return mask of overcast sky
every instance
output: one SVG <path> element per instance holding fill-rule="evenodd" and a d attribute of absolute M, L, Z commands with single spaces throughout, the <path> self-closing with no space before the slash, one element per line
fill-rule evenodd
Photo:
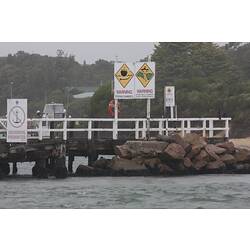
<path fill-rule="evenodd" d="M 7 56 L 9 53 L 13 54 L 20 50 L 31 53 L 37 53 L 43 55 L 56 56 L 57 49 L 63 49 L 66 53 L 75 55 L 76 60 L 83 64 L 84 59 L 88 63 L 93 63 L 99 59 L 104 59 L 109 61 L 118 59 L 120 61 L 138 61 L 143 58 L 152 53 L 154 48 L 154 43 L 130 42 L 131 43 L 125 42 L 118 42 L 113 43 L 109 42 L 95 42 L 69 43 L 57 42 L 39 43 L 41 42 L 33 43 L 24 42 L 22 43 L 16 42 L 10 43 L 0 43 L 0 56 Z"/>

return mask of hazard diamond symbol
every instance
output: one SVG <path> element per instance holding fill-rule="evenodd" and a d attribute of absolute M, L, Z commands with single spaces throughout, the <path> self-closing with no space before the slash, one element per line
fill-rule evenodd
<path fill-rule="evenodd" d="M 115 73 L 115 76 L 118 80 L 123 88 L 125 88 L 133 77 L 134 75 L 133 73 L 126 64 L 123 64 L 119 70 Z"/>
<path fill-rule="evenodd" d="M 154 75 L 154 73 L 150 68 L 147 63 L 144 63 L 141 68 L 137 71 L 136 76 L 143 86 L 144 87 L 146 87 L 150 82 Z"/>

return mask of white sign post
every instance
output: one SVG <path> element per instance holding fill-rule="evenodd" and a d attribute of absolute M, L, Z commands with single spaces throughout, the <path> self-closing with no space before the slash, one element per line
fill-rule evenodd
<path fill-rule="evenodd" d="M 8 99 L 7 102 L 7 142 L 14 143 L 26 143 L 27 141 L 27 99 Z"/>
<path fill-rule="evenodd" d="M 175 100 L 175 87 L 173 86 L 165 86 L 164 91 L 164 109 L 166 109 L 166 107 L 170 107 L 171 117 L 172 118 L 174 118 L 174 114 Z"/>

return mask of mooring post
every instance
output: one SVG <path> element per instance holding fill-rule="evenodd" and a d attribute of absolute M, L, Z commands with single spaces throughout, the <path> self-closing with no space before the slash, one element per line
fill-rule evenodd
<path fill-rule="evenodd" d="M 73 169 L 74 155 L 73 154 L 69 154 L 68 163 L 68 171 L 69 173 L 73 173 Z"/>
<path fill-rule="evenodd" d="M 17 162 L 13 162 L 13 166 L 12 173 L 14 175 L 16 175 L 18 170 L 17 167 Z"/>

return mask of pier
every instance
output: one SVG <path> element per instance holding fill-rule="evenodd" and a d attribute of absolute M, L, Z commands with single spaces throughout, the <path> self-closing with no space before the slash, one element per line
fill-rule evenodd
<path fill-rule="evenodd" d="M 17 162 L 28 162 L 35 161 L 36 164 L 33 170 L 33 175 L 36 175 L 36 170 L 46 167 L 51 170 L 56 177 L 66 177 L 66 171 L 72 173 L 73 160 L 75 156 L 81 156 L 88 157 L 88 164 L 91 165 L 97 159 L 99 155 L 114 155 L 114 149 L 116 145 L 120 145 L 129 140 L 150 140 L 160 135 L 170 135 L 174 133 L 178 133 L 184 136 L 185 134 L 195 132 L 211 140 L 226 140 L 229 136 L 229 123 L 232 118 L 153 118 L 149 119 L 143 118 L 67 118 L 37 118 L 27 119 L 28 123 L 27 132 L 28 138 L 27 143 L 6 143 L 7 125 L 7 119 L 0 119 L 0 165 L 3 166 L 11 162 L 15 166 Z M 65 156 L 69 156 L 67 170 L 65 166 Z M 10 171 L 5 170 L 7 175 Z M 39 173 L 42 177 L 44 173 Z"/>

